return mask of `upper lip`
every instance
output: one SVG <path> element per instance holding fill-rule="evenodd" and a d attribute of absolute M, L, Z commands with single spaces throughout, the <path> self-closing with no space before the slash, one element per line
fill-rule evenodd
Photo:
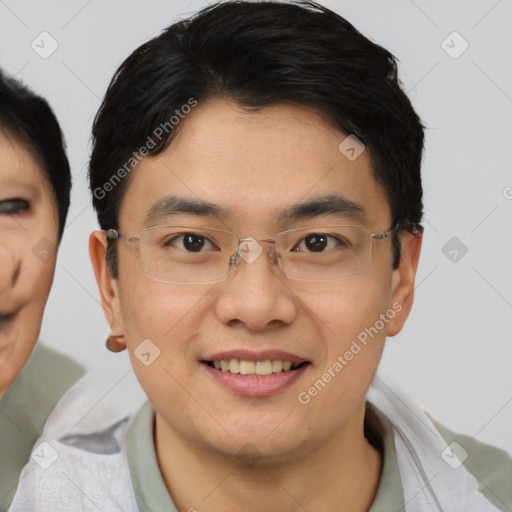
<path fill-rule="evenodd" d="M 291 353 L 273 349 L 255 352 L 241 349 L 238 350 L 225 351 L 212 354 L 202 359 L 204 361 L 216 361 L 234 359 L 258 362 L 269 360 L 274 360 L 289 361 L 296 365 L 309 361 Z"/>

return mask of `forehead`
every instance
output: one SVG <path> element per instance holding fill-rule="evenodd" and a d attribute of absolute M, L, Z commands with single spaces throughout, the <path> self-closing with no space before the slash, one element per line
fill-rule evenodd
<path fill-rule="evenodd" d="M 40 187 L 44 184 L 46 187 L 46 179 L 42 169 L 39 163 L 34 157 L 32 153 L 23 142 L 0 129 L 0 187 L 20 185 L 28 186 L 28 185 Z"/>
<path fill-rule="evenodd" d="M 120 210 L 120 223 L 142 229 L 149 213 L 169 196 L 182 198 L 221 207 L 222 213 L 234 228 L 237 224 L 262 226 L 284 221 L 282 213 L 306 202 L 336 195 L 362 207 L 362 215 L 369 224 L 390 219 L 389 206 L 385 192 L 375 179 L 368 151 L 363 151 L 355 160 L 339 149 L 348 135 L 334 128 L 312 109 L 293 105 L 277 105 L 257 111 L 246 111 L 230 100 L 211 100 L 200 104 L 182 120 L 177 135 L 167 150 L 157 157 L 146 157 L 132 173 Z"/>

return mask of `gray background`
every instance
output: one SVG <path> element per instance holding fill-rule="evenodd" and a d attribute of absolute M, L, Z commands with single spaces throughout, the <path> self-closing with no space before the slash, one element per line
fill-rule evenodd
<path fill-rule="evenodd" d="M 423 171 L 425 195 L 425 236 L 418 274 L 415 305 L 403 333 L 389 340 L 380 371 L 385 380 L 394 380 L 450 427 L 512 451 L 512 341 L 512 178 L 510 155 L 512 128 L 512 4 L 510 0 L 451 1 L 401 0 L 385 1 L 371 0 L 355 1 L 335 0 L 322 2 L 343 15 L 366 35 L 391 51 L 400 59 L 401 77 L 405 88 L 428 129 Z M 86 184 L 90 126 L 110 79 L 119 64 L 135 48 L 173 22 L 207 4 L 200 1 L 172 1 L 0 0 L 0 65 L 47 98 L 57 114 L 66 135 L 74 180 L 71 211 L 58 260 L 55 282 L 46 311 L 41 336 L 46 343 L 68 353 L 89 367 L 104 365 L 118 369 L 126 366 L 126 355 L 107 355 L 104 343 L 109 330 L 103 316 L 87 250 L 87 236 L 97 226 Z M 59 46 L 54 53 L 44 60 L 30 45 L 42 44 L 40 34 L 46 30 Z M 45 39 L 45 49 L 50 48 L 50 39 Z M 466 40 L 469 47 L 460 55 Z M 461 244 L 468 248 L 462 256 Z"/>

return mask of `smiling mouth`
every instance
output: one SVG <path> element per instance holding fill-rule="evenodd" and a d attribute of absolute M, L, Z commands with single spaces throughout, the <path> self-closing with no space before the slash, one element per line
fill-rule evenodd
<path fill-rule="evenodd" d="M 295 371 L 311 363 L 308 361 L 304 361 L 296 365 L 290 361 L 282 360 L 276 360 L 252 361 L 240 359 L 223 359 L 225 360 L 205 361 L 200 361 L 212 368 L 221 372 L 243 377 L 265 377 L 283 373 Z"/>

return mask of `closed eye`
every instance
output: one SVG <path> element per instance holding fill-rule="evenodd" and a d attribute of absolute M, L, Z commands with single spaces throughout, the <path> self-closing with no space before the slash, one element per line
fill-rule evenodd
<path fill-rule="evenodd" d="M 15 198 L 17 199 L 9 199 L 0 201 L 0 215 L 13 215 L 25 212 L 30 209 L 30 205 L 27 200 Z"/>

